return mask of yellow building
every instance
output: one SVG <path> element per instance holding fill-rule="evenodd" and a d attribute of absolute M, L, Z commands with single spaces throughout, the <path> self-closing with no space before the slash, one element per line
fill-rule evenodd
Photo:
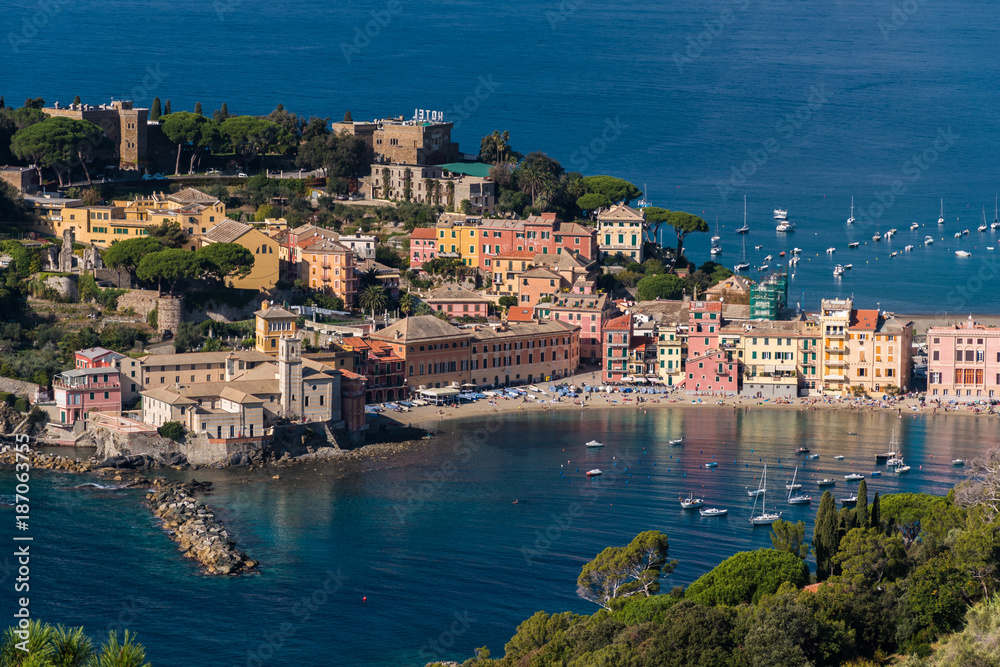
<path fill-rule="evenodd" d="M 849 352 L 845 345 L 851 321 L 851 313 L 853 305 L 852 299 L 823 299 L 821 303 L 821 311 L 819 315 L 819 324 L 822 335 L 822 384 L 820 388 L 824 394 L 838 396 L 845 395 L 847 391 Z"/>
<path fill-rule="evenodd" d="M 226 219 L 225 205 L 217 198 L 193 188 L 187 188 L 173 194 L 155 193 L 147 197 L 141 197 L 131 201 L 114 201 L 115 206 L 122 207 L 126 220 L 156 225 L 166 222 L 177 224 L 188 234 L 193 237 L 205 233 L 212 227 Z"/>
<path fill-rule="evenodd" d="M 256 327 L 255 336 L 256 340 L 255 349 L 260 352 L 276 356 L 279 348 L 278 341 L 283 338 L 290 338 L 295 336 L 297 331 L 296 319 L 297 315 L 266 300 L 261 303 L 261 310 L 255 312 Z"/>
<path fill-rule="evenodd" d="M 657 349 L 656 364 L 658 376 L 662 383 L 668 386 L 675 386 L 684 380 L 684 361 L 687 357 L 686 348 L 686 337 L 678 324 L 666 324 L 658 326 L 656 343 Z"/>
<path fill-rule="evenodd" d="M 251 226 L 231 220 L 226 219 L 210 229 L 199 237 L 201 247 L 207 246 L 213 243 L 235 243 L 248 249 L 254 255 L 254 264 L 252 270 L 246 277 L 230 279 L 229 286 L 235 288 L 264 290 L 273 288 L 279 279 L 280 263 L 280 247 L 276 240 Z"/>
<path fill-rule="evenodd" d="M 821 338 L 819 324 L 807 321 L 756 321 L 743 325 L 734 325 L 742 330 L 739 358 L 742 362 L 742 394 L 753 397 L 774 398 L 793 398 L 805 392 L 816 393 L 821 382 L 819 373 L 821 362 L 819 348 Z"/>
<path fill-rule="evenodd" d="M 437 225 L 438 249 L 438 257 L 461 259 L 462 263 L 467 266 L 479 267 L 479 255 L 476 235 L 479 225 L 473 225 L 447 222 Z"/>

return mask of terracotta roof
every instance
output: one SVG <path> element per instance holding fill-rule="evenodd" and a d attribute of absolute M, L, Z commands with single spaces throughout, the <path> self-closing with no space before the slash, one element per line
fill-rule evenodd
<path fill-rule="evenodd" d="M 219 394 L 220 398 L 224 398 L 240 404 L 260 404 L 264 402 L 262 400 L 247 393 L 231 387 L 225 387 Z"/>
<path fill-rule="evenodd" d="M 92 360 L 102 357 L 108 354 L 113 354 L 119 357 L 124 356 L 106 348 L 100 347 L 94 347 L 76 351 L 76 354 Z"/>
<path fill-rule="evenodd" d="M 521 278 L 537 278 L 561 280 L 561 276 L 546 268 L 542 267 L 531 269 L 525 272 L 520 275 Z"/>
<path fill-rule="evenodd" d="M 154 366 L 165 366 L 191 364 L 222 363 L 232 354 L 237 360 L 256 362 L 273 362 L 273 357 L 255 350 L 233 352 L 226 351 L 212 352 L 196 352 L 177 354 L 170 354 L 150 355 L 140 358 L 143 367 Z"/>
<path fill-rule="evenodd" d="M 202 203 L 213 204 L 221 200 L 217 198 L 194 188 L 186 188 L 165 197 L 169 200 L 178 203 L 188 204 L 197 202 Z"/>
<path fill-rule="evenodd" d="M 152 389 L 143 390 L 140 394 L 171 405 L 190 405 L 196 402 L 177 393 L 177 392 L 167 388 L 156 388 Z"/>
<path fill-rule="evenodd" d="M 415 228 L 410 235 L 410 239 L 429 239 L 433 240 L 437 238 L 436 229 L 432 228 Z"/>
<path fill-rule="evenodd" d="M 509 251 L 499 254 L 492 259 L 497 260 L 534 260 L 536 253 L 529 251 Z"/>
<path fill-rule="evenodd" d="M 616 204 L 598 214 L 598 220 L 628 220 L 643 221 L 645 218 L 644 214 L 639 210 L 623 204 Z"/>
<path fill-rule="evenodd" d="M 878 328 L 879 312 L 877 309 L 857 309 L 851 311 L 849 329 L 857 329 L 869 331 L 874 331 Z"/>
<path fill-rule="evenodd" d="M 229 243 L 234 241 L 253 229 L 252 227 L 230 219 L 225 219 L 207 231 L 203 236 L 211 242 L 220 243 Z"/>
<path fill-rule="evenodd" d="M 529 322 L 533 320 L 533 308 L 525 307 L 516 306 L 509 308 L 506 319 L 510 322 Z"/>
<path fill-rule="evenodd" d="M 271 305 L 268 308 L 257 311 L 255 311 L 254 315 L 263 319 L 281 319 L 290 318 L 294 319 L 298 317 L 295 313 L 289 311 L 279 306 Z"/>
<path fill-rule="evenodd" d="M 632 316 L 630 314 L 626 314 L 608 321 L 604 326 L 604 330 L 629 330 L 631 327 Z"/>

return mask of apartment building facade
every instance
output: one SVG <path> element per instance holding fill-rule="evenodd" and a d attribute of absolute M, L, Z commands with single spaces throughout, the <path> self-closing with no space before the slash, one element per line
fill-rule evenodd
<path fill-rule="evenodd" d="M 599 213 L 597 217 L 598 223 L 597 238 L 601 258 L 620 254 L 641 264 L 645 259 L 643 250 L 644 234 L 646 229 L 645 216 L 642 211 L 623 204 L 617 204 Z"/>
<path fill-rule="evenodd" d="M 930 398 L 968 402 L 1000 397 L 1000 329 L 973 322 L 971 317 L 966 322 L 946 327 L 930 327 L 926 336 L 928 351 L 928 379 L 927 394 Z"/>

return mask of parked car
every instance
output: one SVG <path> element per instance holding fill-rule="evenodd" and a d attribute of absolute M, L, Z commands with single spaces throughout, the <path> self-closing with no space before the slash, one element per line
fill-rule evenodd
<path fill-rule="evenodd" d="M 336 200 L 344 201 L 348 200 L 348 196 L 345 194 L 340 194 L 336 195 Z"/>
<path fill-rule="evenodd" d="M 213 169 L 206 170 L 206 175 L 221 175 L 222 171 L 218 169 Z"/>
<path fill-rule="evenodd" d="M 360 193 L 356 192 L 349 195 L 349 199 L 353 201 L 363 200 L 364 196 Z"/>
<path fill-rule="evenodd" d="M 153 176 L 149 174 L 144 174 L 143 173 L 142 178 L 143 181 L 147 181 L 154 180 Z"/>
<path fill-rule="evenodd" d="M 158 173 L 153 176 L 154 181 L 155 180 L 169 180 L 168 177 L 164 176 L 162 173 Z"/>
<path fill-rule="evenodd" d="M 239 172 L 237 175 L 238 178 L 249 178 L 248 174 L 247 174 L 243 172 Z"/>

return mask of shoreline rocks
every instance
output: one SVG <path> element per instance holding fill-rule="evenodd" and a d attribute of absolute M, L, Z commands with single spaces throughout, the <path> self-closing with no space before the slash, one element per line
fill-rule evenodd
<path fill-rule="evenodd" d="M 146 497 L 147 505 L 162 522 L 162 527 L 171 539 L 179 545 L 183 555 L 202 564 L 207 574 L 218 575 L 232 575 L 245 573 L 257 567 L 258 563 L 239 550 L 226 529 L 206 504 L 191 495 L 196 491 L 207 491 L 212 484 L 193 481 L 186 483 L 168 482 L 159 477 L 153 480 L 154 487 Z"/>
<path fill-rule="evenodd" d="M 32 449 L 21 454 L 28 459 L 32 469 L 41 469 L 77 473 L 93 472 L 94 467 L 90 462 L 70 457 L 41 453 Z M 18 461 L 17 453 L 12 445 L 4 445 L 0 451 L 0 466 L 14 466 Z"/>

